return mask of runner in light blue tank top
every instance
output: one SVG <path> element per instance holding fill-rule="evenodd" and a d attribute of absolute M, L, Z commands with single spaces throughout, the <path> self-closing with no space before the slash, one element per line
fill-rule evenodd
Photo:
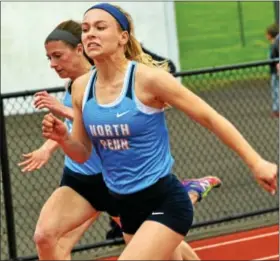
<path fill-rule="evenodd" d="M 89 159 L 85 163 L 80 164 L 72 160 L 66 156 L 64 168 L 60 183 L 45 203 L 40 214 L 35 230 L 34 239 L 40 260 L 71 260 L 71 251 L 73 247 L 83 234 L 86 229 L 98 218 L 100 212 L 107 212 L 120 226 L 119 217 L 119 213 L 115 202 L 109 193 L 102 176 L 100 159 L 93 150 Z M 59 77 L 69 79 L 73 82 L 77 78 L 86 73 L 92 68 L 91 61 L 83 54 L 83 47 L 81 43 L 81 28 L 80 24 L 72 20 L 64 21 L 54 29 L 46 39 L 45 44 L 46 53 L 50 61 L 50 67 L 55 70 Z M 72 129 L 72 125 L 74 117 L 72 105 L 71 88 L 70 84 L 67 84 L 63 105 L 54 97 L 45 91 L 36 93 L 34 105 L 36 109 L 48 109 L 53 113 L 66 119 L 65 122 L 70 133 Z M 49 139 L 38 149 L 25 155 L 25 161 L 20 163 L 23 172 L 30 172 L 39 169 L 45 165 L 49 160 L 54 151 L 59 148 L 59 144 Z M 60 171 L 53 167 L 52 171 Z M 117 235 L 121 236 L 121 232 Z"/>
<path fill-rule="evenodd" d="M 105 181 L 116 201 L 119 209 L 122 227 L 128 244 L 120 256 L 118 260 L 163 260 L 167 259 L 182 260 L 181 244 L 191 226 L 193 218 L 193 209 L 188 195 L 176 176 L 170 174 L 173 162 L 170 152 L 168 137 L 163 111 L 154 108 L 164 108 L 165 104 L 169 104 L 182 111 L 191 118 L 217 135 L 221 140 L 238 154 L 251 169 L 259 183 L 271 194 L 275 194 L 277 186 L 276 178 L 277 172 L 277 165 L 263 159 L 248 143 L 233 125 L 196 95 L 180 84 L 169 74 L 160 69 L 150 68 L 159 65 L 142 52 L 139 42 L 135 39 L 134 28 L 131 16 L 121 8 L 107 3 L 99 3 L 89 8 L 84 14 L 82 26 L 82 42 L 86 53 L 95 63 L 97 74 L 89 73 L 78 79 L 74 84 L 75 117 L 73 136 L 69 135 L 65 126 L 62 121 L 50 114 L 46 115 L 42 123 L 42 133 L 44 137 L 57 141 L 68 156 L 81 163 L 87 160 L 93 144 L 96 148 L 97 152 L 101 159 Z M 134 60 L 143 64 L 138 64 L 135 78 L 133 68 L 135 68 Z M 87 84 L 86 95 L 80 87 L 84 88 Z"/>
<path fill-rule="evenodd" d="M 170 152 L 168 132 L 165 120 L 164 111 L 148 107 L 141 103 L 136 97 L 134 93 L 134 74 L 137 64 L 134 62 L 130 62 L 126 74 L 123 88 L 121 94 L 114 103 L 105 105 L 99 105 L 96 100 L 95 95 L 95 70 L 92 74 L 90 82 L 87 87 L 84 103 L 83 112 L 83 119 L 88 133 L 94 142 L 101 158 L 104 169 L 103 173 L 105 181 L 111 191 L 121 194 L 130 194 L 144 189 L 154 184 L 161 178 L 170 175 L 174 160 Z M 120 180 L 119 176 L 123 177 Z"/>
<path fill-rule="evenodd" d="M 50 198 L 45 204 L 39 219 L 35 234 L 35 242 L 41 259 L 69 259 L 72 243 L 77 242 L 83 231 L 97 218 L 96 211 L 107 211 L 111 216 L 115 217 L 119 214 L 118 209 L 107 188 L 99 171 L 100 163 L 94 160 L 97 156 L 93 150 L 89 160 L 85 163 L 81 164 L 76 163 L 68 158 L 65 159 L 65 167 L 60 187 L 52 194 Z M 81 29 L 79 25 L 73 21 L 67 21 L 58 26 L 47 38 L 45 42 L 45 46 L 50 62 L 51 68 L 55 69 L 58 75 L 62 78 L 69 78 L 73 81 L 78 77 L 85 73 L 88 68 L 89 62 L 84 56 L 83 47 L 81 44 Z M 41 103 L 45 99 L 52 100 L 48 94 L 45 92 L 37 94 L 36 98 L 39 98 L 36 103 L 37 108 L 47 108 L 63 117 L 70 118 L 66 122 L 69 128 L 68 132 L 71 132 L 73 115 L 65 115 L 63 109 L 57 103 L 54 107 Z M 193 185 L 197 184 L 196 189 L 183 188 L 180 184 L 182 194 L 185 195 L 187 191 L 195 192 L 196 198 L 205 195 L 206 190 L 202 188 L 200 180 L 190 180 L 188 183 Z M 72 234 L 63 245 L 64 252 L 60 253 L 60 249 L 56 249 L 56 243 L 74 227 L 76 232 Z M 64 101 L 64 105 L 71 108 L 71 98 L 68 89 Z M 160 174 L 160 170 L 154 170 L 158 173 L 158 178 L 169 176 L 167 172 Z M 190 207 L 188 201 L 185 205 L 183 201 L 182 211 Z M 166 159 L 166 166 L 170 165 L 171 170 L 172 158 Z M 203 181 L 210 181 L 207 186 L 213 188 L 213 184 L 208 177 Z M 156 183 L 151 178 L 144 187 Z M 48 226 L 48 219 L 51 214 L 52 218 L 52 224 Z M 32 164 L 26 168 L 29 170 L 37 166 Z M 61 219 L 67 217 L 67 222 L 61 223 Z M 184 231 L 190 226 L 184 223 Z M 44 165 L 40 162 L 37 168 L 41 168 Z M 46 250 L 45 244 L 52 246 Z M 136 180 L 132 180 L 131 184 L 133 187 L 133 182 L 139 182 Z M 117 117 L 122 117 L 126 113 L 120 114 Z M 155 138 L 150 134 L 150 139 Z M 140 168 L 145 168 L 144 163 Z M 26 164 L 31 163 L 27 159 Z M 142 190 L 141 186 L 136 190 Z M 119 219 L 115 219 L 119 224 Z M 148 168 L 152 169 L 151 164 Z M 125 146 L 124 143 L 119 146 Z"/>
<path fill-rule="evenodd" d="M 36 234 L 40 234 L 39 239 L 35 241 L 38 250 L 40 248 L 40 257 L 43 259 L 67 259 L 71 251 L 71 241 L 76 242 L 79 238 L 81 234 L 80 230 L 84 230 L 85 227 L 83 223 L 85 218 L 96 218 L 96 211 L 105 211 L 114 217 L 119 215 L 118 209 L 103 180 L 101 172 L 101 164 L 100 159 L 97 155 L 94 149 L 88 161 L 82 164 L 80 164 L 65 156 L 65 166 L 60 185 L 46 202 L 44 208 L 40 215 L 40 226 L 36 227 Z M 90 70 L 90 65 L 88 61 L 84 60 L 83 56 L 77 56 L 77 51 L 80 40 L 71 31 L 63 30 L 54 30 L 48 38 L 48 44 L 46 47 L 52 68 L 56 70 L 57 74 L 62 78 L 69 78 L 72 80 L 66 86 L 66 91 L 63 102 L 64 107 L 51 95 L 46 92 L 42 92 L 36 93 L 35 107 L 39 109 L 46 108 L 59 115 L 65 118 L 65 122 L 69 133 L 72 130 L 73 116 L 71 90 L 71 82 L 78 76 L 87 72 L 86 69 Z M 59 145 L 51 140 L 47 140 L 40 148 L 26 155 L 26 160 L 19 165 L 24 166 L 23 171 L 31 171 L 42 168 L 48 161 L 51 155 Z M 193 205 L 207 194 L 211 189 L 217 186 L 220 181 L 214 177 L 206 177 L 201 179 L 187 180 L 184 183 L 185 188 L 193 198 Z M 44 246 L 41 246 L 41 238 L 50 242 L 57 240 L 56 233 L 60 236 L 66 234 L 68 230 L 78 225 L 79 226 L 63 246 L 66 250 L 62 257 L 55 248 L 51 248 L 44 252 Z M 108 235 L 114 233 L 113 237 L 121 237 L 121 232 L 118 226 L 114 226 Z M 73 21 L 67 21 L 63 26 L 67 25 L 75 29 L 75 33 L 80 27 Z M 71 213 L 71 220 L 69 215 L 68 222 L 60 223 L 60 221 L 67 212 Z M 82 59 L 79 65 L 74 66 L 75 70 L 73 73 L 72 60 Z M 47 226 L 48 217 L 51 215 L 53 220 L 52 227 Z M 65 63 L 65 58 L 64 50 L 69 54 L 67 63 Z M 45 236 L 41 231 L 50 233 L 52 237 Z M 78 204 L 80 208 L 76 208 Z M 115 221 L 119 222 L 115 217 Z"/>
<path fill-rule="evenodd" d="M 166 104 L 170 104 L 213 132 L 227 145 L 240 155 L 245 162 L 252 170 L 260 184 L 269 192 L 275 193 L 277 168 L 276 164 L 265 161 L 246 141 L 234 126 L 196 95 L 183 86 L 168 73 L 156 68 L 158 64 L 145 55 L 135 37 L 133 24 L 130 15 L 119 7 L 105 3 L 100 3 L 89 8 L 84 14 L 82 26 L 82 42 L 86 53 L 95 63 L 97 73 L 95 78 L 89 73 L 76 80 L 73 87 L 75 91 L 73 96 L 75 117 L 73 135 L 69 135 L 63 122 L 51 114 L 45 115 L 42 125 L 43 137 L 57 141 L 66 154 L 81 164 L 87 160 L 91 152 L 93 143 L 102 162 L 105 181 L 117 203 L 123 231 L 128 244 L 120 256 L 119 260 L 162 260 L 167 259 L 182 260 L 181 244 L 189 230 L 193 220 L 193 209 L 190 199 L 183 186 L 176 176 L 170 173 L 173 165 L 163 111 L 154 108 L 164 108 Z M 135 77 L 131 68 L 135 67 L 133 60 L 138 61 Z M 84 89 L 89 82 L 85 96 Z"/>

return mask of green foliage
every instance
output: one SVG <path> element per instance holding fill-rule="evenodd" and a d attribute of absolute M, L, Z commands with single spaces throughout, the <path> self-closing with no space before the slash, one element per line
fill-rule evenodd
<path fill-rule="evenodd" d="M 272 2 L 241 2 L 244 24 L 245 46 L 242 46 L 240 35 L 240 27 L 237 2 L 175 2 L 177 26 L 177 30 L 179 43 L 181 70 L 226 65 L 267 59 L 269 43 L 265 37 L 265 33 L 266 27 L 274 22 L 274 11 Z"/>

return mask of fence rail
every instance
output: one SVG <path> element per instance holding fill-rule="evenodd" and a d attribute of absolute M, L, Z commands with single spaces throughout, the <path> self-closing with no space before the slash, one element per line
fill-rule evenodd
<path fill-rule="evenodd" d="M 37 149 L 43 142 L 41 135 L 41 121 L 44 113 L 32 109 L 30 114 L 30 105 L 34 95 L 38 90 L 1 94 L 1 159 L 2 165 L 1 196 L 4 200 L 5 213 L 1 215 L 1 259 L 33 260 L 37 258 L 34 254 L 36 252 L 32 239 L 35 226 L 41 207 L 59 183 L 63 165 L 63 153 L 59 151 L 55 153 L 49 163 L 43 168 L 31 174 L 22 175 L 17 165 L 21 158 L 21 154 Z M 278 196 L 272 197 L 260 189 L 253 180 L 248 169 L 240 159 L 231 151 L 218 141 L 216 137 L 189 119 L 182 113 L 173 108 L 166 111 L 166 118 L 169 129 L 172 153 L 175 159 L 174 172 L 181 178 L 199 177 L 207 175 L 219 175 L 223 180 L 223 186 L 197 205 L 195 213 L 195 222 L 192 229 L 203 229 L 203 227 L 224 222 L 230 222 L 279 210 Z M 267 159 L 278 162 L 278 120 L 271 117 L 271 96 L 269 66 L 280 60 L 269 60 L 243 64 L 176 73 L 175 77 L 182 77 L 182 81 L 193 91 L 205 100 L 233 123 L 259 152 Z M 118 243 L 122 240 L 104 240 L 106 231 L 108 227 L 108 218 L 103 214 L 95 225 L 84 236 L 73 252 L 85 250 Z M 60 100 L 63 96 L 64 87 L 58 87 L 47 90 Z"/>

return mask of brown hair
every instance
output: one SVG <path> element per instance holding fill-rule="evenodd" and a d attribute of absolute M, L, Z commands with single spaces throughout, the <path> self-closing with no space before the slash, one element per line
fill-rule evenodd
<path fill-rule="evenodd" d="M 67 20 L 63 22 L 62 21 L 59 25 L 58 24 L 54 30 L 62 30 L 67 32 L 73 35 L 81 44 L 81 38 L 82 32 L 81 25 L 80 23 L 73 20 Z M 75 48 L 77 47 L 78 43 L 74 43 L 63 40 L 60 41 L 62 41 L 69 46 Z M 52 40 L 50 40 L 47 38 L 45 42 L 45 44 Z"/>
<path fill-rule="evenodd" d="M 266 31 L 268 35 L 269 35 L 273 38 L 274 38 L 278 35 L 279 31 L 279 25 L 276 23 L 273 24 L 267 27 Z"/>
<path fill-rule="evenodd" d="M 58 24 L 54 30 L 62 30 L 67 32 L 73 35 L 77 40 L 75 43 L 64 40 L 60 40 L 62 41 L 71 48 L 76 48 L 79 43 L 82 43 L 81 38 L 82 34 L 82 30 L 81 25 L 80 23 L 73 20 L 67 20 L 63 22 L 62 21 L 59 25 Z M 94 65 L 94 63 L 87 55 L 84 50 L 84 52 L 83 53 L 87 60 L 93 65 Z M 47 36 L 47 39 L 45 40 L 45 44 L 51 41 Z"/>

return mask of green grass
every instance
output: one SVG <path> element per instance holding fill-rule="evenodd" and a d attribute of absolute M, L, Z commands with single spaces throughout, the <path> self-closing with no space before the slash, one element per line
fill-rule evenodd
<path fill-rule="evenodd" d="M 266 59 L 268 55 L 268 43 L 265 37 L 265 30 L 267 26 L 274 22 L 274 11 L 272 2 L 242 2 L 244 24 L 245 44 L 245 48 L 241 44 L 237 2 L 175 2 L 176 11 L 177 29 L 179 44 L 181 70 L 185 70 L 199 68 L 225 65 Z"/>

